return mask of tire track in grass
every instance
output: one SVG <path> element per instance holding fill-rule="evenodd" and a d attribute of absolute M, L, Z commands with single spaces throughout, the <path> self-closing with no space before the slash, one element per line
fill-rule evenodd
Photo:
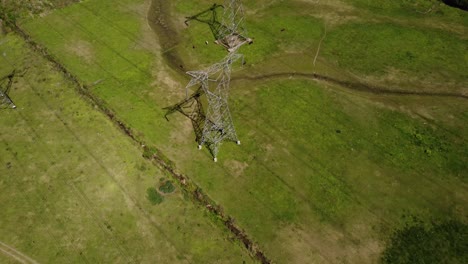
<path fill-rule="evenodd" d="M 4 244 L 1 240 L 0 242 L 0 251 L 7 255 L 24 264 L 39 264 L 38 262 L 21 252 L 5 243 Z"/>
<path fill-rule="evenodd" d="M 241 75 L 237 77 L 233 77 L 232 81 L 240 80 L 259 81 L 265 81 L 277 79 L 284 79 L 292 77 L 297 77 L 301 78 L 314 80 L 318 81 L 322 81 L 341 87 L 351 90 L 368 93 L 382 95 L 390 95 L 413 96 L 443 97 L 451 97 L 464 99 L 468 99 L 468 95 L 461 94 L 457 93 L 445 92 L 427 92 L 409 91 L 393 89 L 385 87 L 366 85 L 367 84 L 346 81 L 340 80 L 327 76 L 314 73 L 294 72 L 281 72 L 279 73 L 274 73 L 254 75 Z"/>

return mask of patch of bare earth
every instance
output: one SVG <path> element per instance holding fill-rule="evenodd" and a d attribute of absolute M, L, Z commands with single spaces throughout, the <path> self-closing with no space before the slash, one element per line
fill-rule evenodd
<path fill-rule="evenodd" d="M 454 80 L 443 80 L 443 77 L 439 76 L 421 78 L 412 74 L 410 74 L 395 68 L 389 68 L 383 76 L 371 76 L 359 77 L 360 81 L 367 84 L 385 87 L 391 90 L 400 91 L 422 92 L 435 93 L 439 92 L 440 93 L 448 92 L 455 93 L 462 95 L 467 95 L 466 83 L 458 82 Z"/>
<path fill-rule="evenodd" d="M 70 52 L 81 58 L 87 63 L 92 63 L 94 60 L 94 54 L 93 45 L 86 41 L 83 40 L 79 40 L 72 43 L 69 43 L 66 48 Z"/>
<path fill-rule="evenodd" d="M 339 0 L 295 0 L 296 4 L 303 5 L 304 8 L 299 9 L 318 18 L 323 19 L 328 28 L 330 28 L 353 21 L 358 21 L 359 17 L 357 14 L 357 10 L 352 6 Z"/>
<path fill-rule="evenodd" d="M 151 5 L 151 0 L 147 0 L 141 4 L 133 4 L 122 7 L 122 12 L 128 12 L 130 11 L 134 13 L 139 14 L 139 19 L 142 25 L 140 34 L 140 38 L 138 42 L 139 43 L 135 43 L 135 47 L 139 49 L 144 49 L 142 50 L 148 51 L 156 55 L 160 52 L 161 49 L 155 33 L 150 26 L 149 23 L 148 13 Z"/>
<path fill-rule="evenodd" d="M 244 170 L 248 167 L 248 163 L 246 162 L 242 162 L 235 160 L 226 160 L 223 165 L 229 170 L 230 174 L 236 177 L 237 177 L 241 176 L 244 172 Z"/>
<path fill-rule="evenodd" d="M 291 264 L 292 263 L 376 263 L 378 259 L 381 249 L 380 242 L 376 240 L 372 239 L 353 241 L 349 240 L 349 235 L 327 227 L 323 226 L 319 229 L 313 231 L 308 228 L 295 225 L 290 225 L 279 230 L 277 239 L 282 244 L 288 246 L 283 246 L 283 252 L 287 254 Z M 369 226 L 357 225 L 354 228 L 356 232 L 361 232 L 368 233 Z"/>

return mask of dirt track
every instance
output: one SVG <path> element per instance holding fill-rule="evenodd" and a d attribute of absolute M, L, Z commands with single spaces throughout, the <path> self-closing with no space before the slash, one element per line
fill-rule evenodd
<path fill-rule="evenodd" d="M 315 80 L 324 81 L 345 88 L 352 90 L 376 94 L 390 95 L 425 96 L 452 97 L 468 99 L 468 95 L 446 92 L 426 92 L 410 91 L 386 88 L 386 87 L 371 86 L 364 84 L 360 83 L 356 83 L 345 81 L 339 80 L 326 76 L 318 74 L 312 73 L 286 72 L 280 73 L 264 74 L 260 75 L 252 76 L 245 75 L 237 77 L 232 78 L 233 81 L 240 80 L 248 80 L 255 81 L 262 80 L 281 79 L 285 79 L 291 77 L 296 77 Z"/>

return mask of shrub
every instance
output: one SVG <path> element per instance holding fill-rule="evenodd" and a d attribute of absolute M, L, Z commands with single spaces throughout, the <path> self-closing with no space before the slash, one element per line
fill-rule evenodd
<path fill-rule="evenodd" d="M 174 192 L 175 188 L 175 187 L 172 183 L 171 181 L 166 181 L 159 187 L 159 191 L 160 191 L 167 194 L 168 193 L 170 193 Z"/>
<path fill-rule="evenodd" d="M 162 203 L 164 199 L 164 197 L 159 194 L 157 190 L 153 187 L 147 189 L 147 197 L 151 204 L 155 205 L 158 204 Z"/>
<path fill-rule="evenodd" d="M 153 157 L 154 155 L 158 153 L 158 150 L 154 147 L 145 147 L 143 153 L 143 157 L 147 159 L 149 159 Z"/>

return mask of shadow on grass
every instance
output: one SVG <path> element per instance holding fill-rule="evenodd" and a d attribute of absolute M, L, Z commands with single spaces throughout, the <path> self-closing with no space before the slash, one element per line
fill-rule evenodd
<path fill-rule="evenodd" d="M 162 109 L 166 110 L 165 118 L 169 121 L 168 116 L 174 113 L 178 112 L 182 114 L 191 120 L 194 131 L 196 137 L 195 141 L 200 142 L 202 138 L 203 133 L 203 129 L 206 121 L 206 116 L 204 112 L 203 105 L 200 98 L 204 94 L 202 87 L 199 87 L 193 94 L 180 102 Z"/>
<path fill-rule="evenodd" d="M 14 79 L 16 74 L 16 70 L 13 70 L 11 73 L 1 78 L 0 79 L 0 110 L 4 109 L 8 109 L 10 108 L 14 109 L 17 107 L 9 96 L 9 92 L 13 83 L 13 79 Z"/>

